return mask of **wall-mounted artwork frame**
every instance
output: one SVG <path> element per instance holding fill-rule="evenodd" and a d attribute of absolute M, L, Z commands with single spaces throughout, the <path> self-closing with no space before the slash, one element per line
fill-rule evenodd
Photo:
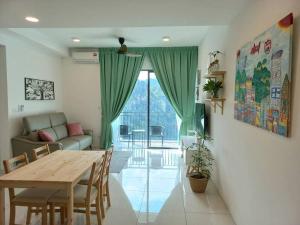
<path fill-rule="evenodd" d="M 40 79 L 26 78 L 26 76 L 24 81 L 25 85 L 25 100 L 55 100 L 54 82 L 53 81 L 39 80 Z"/>
<path fill-rule="evenodd" d="M 245 122 L 283 136 L 288 136 L 290 128 L 290 103 L 291 75 L 293 15 L 292 13 L 282 19 L 270 28 L 238 50 L 237 55 L 237 59 L 235 85 L 235 119 Z"/>

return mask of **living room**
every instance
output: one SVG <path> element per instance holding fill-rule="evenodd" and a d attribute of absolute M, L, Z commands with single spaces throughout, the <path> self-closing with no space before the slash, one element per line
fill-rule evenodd
<path fill-rule="evenodd" d="M 85 136 L 91 130 L 92 144 L 82 145 L 88 152 L 106 148 L 114 145 L 114 151 L 133 151 L 123 163 L 118 173 L 110 173 L 111 204 L 102 220 L 102 224 L 158 224 L 163 225 L 174 224 L 183 225 L 204 224 L 219 225 L 224 224 L 295 225 L 300 224 L 299 212 L 300 200 L 298 193 L 300 183 L 297 178 L 300 171 L 299 162 L 299 119 L 296 112 L 300 107 L 297 100 L 300 64 L 299 60 L 300 5 L 297 0 L 279 1 L 264 0 L 180 1 L 147 2 L 141 1 L 110 2 L 82 1 L 68 2 L 50 1 L 40 2 L 30 0 L 26 1 L 0 1 L 0 125 L 1 160 L 7 160 L 28 150 L 30 161 L 32 148 L 19 144 L 14 151 L 13 138 L 21 136 L 28 127 L 22 122 L 24 117 L 63 112 L 63 123 L 80 123 Z M 189 127 L 181 134 L 180 125 L 176 127 L 176 137 L 172 138 L 175 148 L 168 141 L 168 132 L 162 137 L 154 137 L 153 145 L 158 144 L 159 148 L 149 148 L 150 113 L 143 118 L 146 126 L 127 131 L 128 137 L 116 135 L 124 121 L 112 126 L 113 132 L 103 127 L 103 114 L 107 119 L 107 108 L 118 108 L 117 116 L 122 115 L 136 87 L 128 84 L 129 93 L 118 107 L 109 106 L 115 96 L 106 94 L 107 103 L 103 104 L 104 81 L 112 93 L 119 93 L 114 82 L 109 83 L 103 72 L 110 65 L 104 53 L 107 49 L 115 57 L 124 44 L 128 47 L 127 52 L 121 56 L 129 60 L 142 61 L 132 83 L 139 81 L 149 87 L 145 96 L 151 96 L 151 82 L 159 82 L 163 97 L 174 109 L 174 119 L 172 123 L 176 124 L 182 108 L 171 93 L 172 87 L 162 80 L 168 73 L 162 73 L 164 67 L 150 55 L 157 49 L 174 49 L 186 53 L 196 61 L 195 75 L 186 81 L 194 80 L 193 94 L 199 87 L 197 98 L 205 107 L 207 119 L 207 133 L 213 140 L 207 142 L 207 148 L 211 150 L 214 161 L 208 185 L 205 194 L 193 193 L 186 172 L 185 157 L 181 158 L 180 139 L 188 135 Z M 237 83 L 237 70 L 243 63 L 238 57 L 244 57 L 243 48 L 249 42 L 254 52 L 248 56 L 248 62 L 256 55 L 266 52 L 277 44 L 250 42 L 267 33 L 268 29 L 281 22 L 292 12 L 292 31 L 285 27 L 284 32 L 290 31 L 290 39 L 283 45 L 289 47 L 289 88 L 289 118 L 285 130 L 280 129 L 279 123 L 269 129 L 268 121 L 260 128 L 261 117 L 250 123 L 244 109 L 238 111 L 236 104 L 241 96 L 252 101 L 259 101 L 243 88 L 250 83 Z M 212 53 L 216 52 L 219 63 L 217 71 L 227 71 L 222 76 L 222 87 L 217 100 L 212 96 L 208 97 L 202 86 L 206 83 Z M 26 100 L 26 78 L 48 82 L 54 89 L 50 100 Z M 83 63 L 74 56 L 79 52 L 90 53 L 96 61 L 92 63 Z M 17 207 L 16 223 L 25 224 L 27 207 Z M 68 219 L 67 224 L 85 224 L 85 217 L 74 212 L 73 220 Z M 37 207 L 37 213 L 32 213 L 31 224 L 43 224 L 41 213 Z M 9 224 L 10 202 L 7 197 L 5 204 L 5 224 Z M 189 94 L 183 77 L 179 88 Z M 147 113 L 153 104 L 146 98 L 144 102 Z M 138 77 L 141 71 L 147 71 L 147 78 Z M 61 223 L 57 212 L 55 217 L 56 225 Z M 92 214 L 92 224 L 97 224 L 96 216 Z M 115 118 L 111 118 L 108 123 L 110 127 Z M 182 64 L 181 73 L 186 73 L 185 68 Z M 118 148 L 116 141 L 123 141 Z M 282 72 L 288 68 L 282 65 Z M 55 150 L 49 143 L 51 152 Z M 134 138 L 132 131 L 137 133 Z M 198 86 L 199 75 L 201 82 Z"/>

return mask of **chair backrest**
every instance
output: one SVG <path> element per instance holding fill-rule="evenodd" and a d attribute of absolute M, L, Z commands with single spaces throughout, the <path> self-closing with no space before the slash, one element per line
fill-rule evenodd
<path fill-rule="evenodd" d="M 29 161 L 26 153 L 24 153 L 20 155 L 10 159 L 6 160 L 3 161 L 4 169 L 6 174 L 10 173 L 11 172 L 28 164 L 29 164 Z M 9 188 L 9 192 L 10 200 L 11 200 L 15 197 L 15 193 L 13 188 Z"/>
<path fill-rule="evenodd" d="M 111 162 L 113 151 L 112 149 L 108 150 L 107 150 L 105 154 L 106 155 L 105 160 L 104 171 L 104 175 L 109 175 L 110 164 Z"/>
<path fill-rule="evenodd" d="M 150 126 L 150 135 L 162 135 L 163 131 L 163 127 L 162 126 L 158 126 L 154 125 L 156 126 Z"/>
<path fill-rule="evenodd" d="M 45 156 L 50 154 L 50 152 L 49 145 L 47 144 L 45 145 L 40 147 L 32 150 L 32 151 L 33 160 L 36 160 L 41 158 Z"/>
<path fill-rule="evenodd" d="M 96 186 L 99 187 L 100 177 L 104 176 L 103 175 L 104 168 L 106 155 L 104 154 L 102 157 L 95 162 L 93 163 L 91 171 L 89 178 L 87 191 L 86 195 L 86 199 L 90 199 L 91 190 L 92 186 Z"/>
<path fill-rule="evenodd" d="M 130 134 L 129 133 L 129 126 L 127 125 L 120 125 L 120 131 L 119 131 L 121 136 L 126 135 Z"/>

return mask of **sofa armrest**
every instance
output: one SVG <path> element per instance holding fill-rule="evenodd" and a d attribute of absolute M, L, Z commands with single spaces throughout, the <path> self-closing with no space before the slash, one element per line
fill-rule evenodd
<path fill-rule="evenodd" d="M 93 137 L 93 130 L 89 129 L 85 129 L 83 130 L 84 134 L 84 135 L 88 135 Z"/>
<path fill-rule="evenodd" d="M 30 161 L 32 161 L 32 149 L 37 148 L 46 144 L 48 144 L 51 152 L 58 150 L 62 150 L 63 148 L 63 147 L 62 143 L 56 142 L 45 142 L 37 141 L 39 142 L 32 141 L 26 138 L 26 136 L 19 136 L 11 139 L 12 146 L 13 152 L 13 156 L 17 156 L 25 152 L 26 152 Z"/>

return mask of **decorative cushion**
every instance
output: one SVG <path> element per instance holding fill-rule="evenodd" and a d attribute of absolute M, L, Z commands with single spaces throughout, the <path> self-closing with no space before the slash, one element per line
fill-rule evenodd
<path fill-rule="evenodd" d="M 39 132 L 38 130 L 38 134 L 41 140 L 43 141 L 50 142 L 54 142 L 54 139 L 50 133 L 44 130 L 40 130 Z"/>
<path fill-rule="evenodd" d="M 70 137 L 73 136 L 85 135 L 84 134 L 84 133 L 80 123 L 69 123 L 71 124 L 67 124 L 68 132 Z"/>
<path fill-rule="evenodd" d="M 53 129 L 55 132 L 58 139 L 59 140 L 60 140 L 64 138 L 68 137 L 68 132 L 66 126 L 67 125 L 61 125 L 53 127 Z"/>
<path fill-rule="evenodd" d="M 46 129 L 42 129 L 40 130 L 47 131 L 49 133 L 51 133 L 49 134 L 53 137 L 54 141 L 57 141 L 58 139 L 56 134 L 53 128 L 44 128 Z"/>

